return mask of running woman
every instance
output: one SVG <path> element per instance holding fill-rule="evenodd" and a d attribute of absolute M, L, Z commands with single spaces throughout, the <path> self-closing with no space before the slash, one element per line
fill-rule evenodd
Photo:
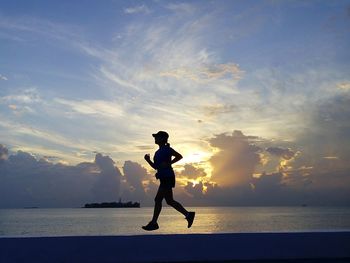
<path fill-rule="evenodd" d="M 193 222 L 195 216 L 195 212 L 190 212 L 185 209 L 181 204 L 173 199 L 173 192 L 172 190 L 175 186 L 175 174 L 171 165 L 177 162 L 183 158 L 181 154 L 172 149 L 168 141 L 169 136 L 167 132 L 163 131 L 159 131 L 151 136 L 154 136 L 155 142 L 160 148 L 155 152 L 154 161 L 151 161 L 150 154 L 146 154 L 144 158 L 149 164 L 153 168 L 158 171 L 156 173 L 156 178 L 160 180 L 160 185 L 157 193 L 155 199 L 155 203 L 153 217 L 151 221 L 145 226 L 142 226 L 143 229 L 149 231 L 155 230 L 159 228 L 157 221 L 162 208 L 162 201 L 165 197 L 167 204 L 171 206 L 184 215 L 188 223 L 188 228 L 190 228 Z"/>

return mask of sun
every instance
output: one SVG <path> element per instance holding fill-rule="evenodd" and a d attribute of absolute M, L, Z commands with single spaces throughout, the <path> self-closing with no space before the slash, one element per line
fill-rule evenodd
<path fill-rule="evenodd" d="M 210 181 L 211 175 L 213 170 L 211 165 L 209 161 L 213 153 L 203 150 L 199 148 L 191 147 L 187 147 L 183 149 L 182 148 L 181 154 L 183 155 L 183 159 L 176 164 L 175 169 L 182 170 L 184 165 L 189 164 L 195 166 L 196 168 L 200 168 L 204 170 L 206 176 L 201 178 L 197 178 L 196 180 L 188 180 L 188 179 L 185 181 L 190 181 L 195 185 L 199 183 L 204 180 L 205 181 Z"/>
<path fill-rule="evenodd" d="M 183 157 L 183 158 L 181 161 L 182 164 L 189 163 L 201 163 L 205 162 L 210 158 L 211 154 L 211 153 L 200 150 L 196 150 L 190 149 L 189 150 L 184 152 Z"/>

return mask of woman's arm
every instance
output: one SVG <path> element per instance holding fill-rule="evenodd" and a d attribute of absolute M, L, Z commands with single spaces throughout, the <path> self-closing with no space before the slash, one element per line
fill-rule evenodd
<path fill-rule="evenodd" d="M 177 162 L 183 158 L 183 156 L 179 153 L 174 150 L 172 152 L 172 156 L 173 156 L 175 157 L 171 160 L 171 164 L 173 164 Z"/>
<path fill-rule="evenodd" d="M 144 157 L 144 158 L 152 168 L 156 170 L 157 169 L 154 163 L 155 162 L 152 162 L 150 158 L 150 154 L 146 154 Z"/>

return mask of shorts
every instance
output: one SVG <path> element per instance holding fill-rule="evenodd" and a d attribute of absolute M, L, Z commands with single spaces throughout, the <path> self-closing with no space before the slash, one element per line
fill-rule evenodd
<path fill-rule="evenodd" d="M 167 177 L 164 177 L 160 178 L 160 187 L 165 188 L 174 188 L 175 186 L 175 176 L 171 176 Z"/>

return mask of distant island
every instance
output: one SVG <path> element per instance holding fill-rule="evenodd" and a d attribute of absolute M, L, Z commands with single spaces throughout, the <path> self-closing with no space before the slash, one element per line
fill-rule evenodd
<path fill-rule="evenodd" d="M 121 200 L 118 201 L 120 202 L 111 202 L 95 203 L 91 203 L 85 204 L 83 208 L 140 208 L 140 203 L 138 202 L 130 202 L 132 201 L 126 202 L 121 202 Z"/>

